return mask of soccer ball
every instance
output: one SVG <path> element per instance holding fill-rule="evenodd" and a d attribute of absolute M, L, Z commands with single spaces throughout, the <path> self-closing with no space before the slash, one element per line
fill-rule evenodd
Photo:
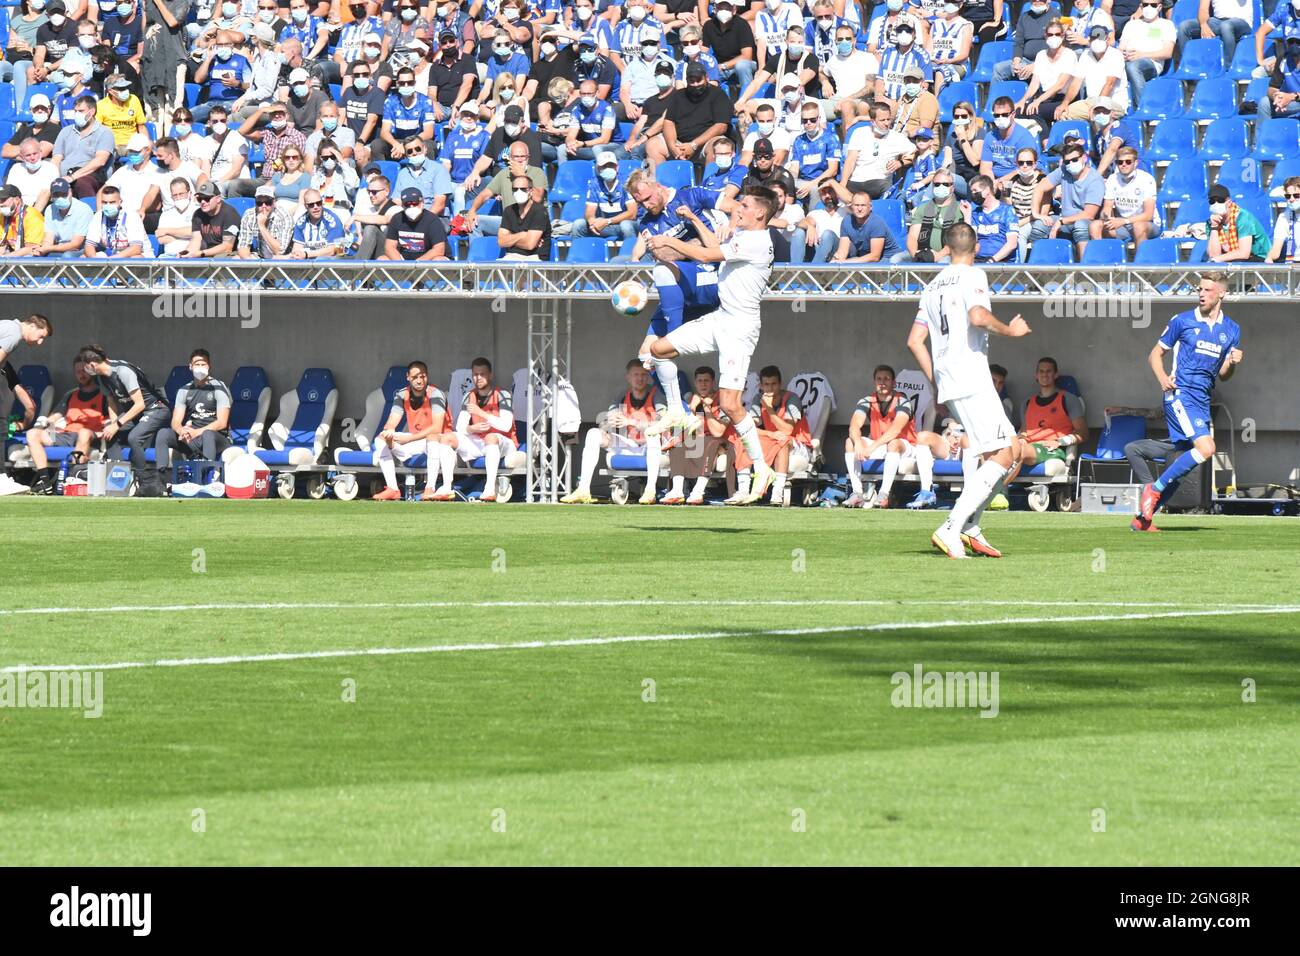
<path fill-rule="evenodd" d="M 644 284 L 636 280 L 625 280 L 617 285 L 613 291 L 611 301 L 616 311 L 626 316 L 636 316 L 643 311 L 649 300 L 648 291 Z"/>

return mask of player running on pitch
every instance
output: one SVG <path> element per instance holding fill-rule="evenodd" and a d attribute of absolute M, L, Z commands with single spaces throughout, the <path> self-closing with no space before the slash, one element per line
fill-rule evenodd
<path fill-rule="evenodd" d="M 759 339 L 761 327 L 761 304 L 774 260 L 773 244 L 766 224 L 776 212 L 777 200 L 775 192 L 760 185 L 744 188 L 733 221 L 735 232 L 724 242 L 707 229 L 700 232 L 701 244 L 690 243 L 665 235 L 652 237 L 646 242 L 652 253 L 675 255 L 697 262 L 721 263 L 718 275 L 719 309 L 682 326 L 652 343 L 650 352 L 655 359 L 672 359 L 681 354 L 696 354 L 717 351 L 719 363 L 719 401 L 755 467 L 748 495 L 735 499 L 734 504 L 747 505 L 761 500 L 775 477 L 773 469 L 765 462 L 757 427 L 741 401 L 751 359 Z"/>
<path fill-rule="evenodd" d="M 1002 557 L 985 539 L 978 523 L 983 510 L 1016 459 L 1018 440 L 992 383 L 987 356 L 989 332 L 1016 338 L 1031 333 L 1028 325 L 1018 314 L 1006 325 L 996 318 L 990 310 L 989 286 L 985 272 L 973 265 L 978 238 L 973 227 L 959 222 L 944 230 L 943 239 L 951 254 L 951 263 L 924 288 L 917 317 L 908 338 L 908 346 L 925 375 L 935 384 L 939 400 L 960 420 L 972 450 L 984 460 L 955 503 L 948 519 L 932 536 L 932 543 L 951 558 L 966 558 L 963 544 L 979 555 Z M 927 335 L 932 340 L 933 362 L 926 346 Z"/>
<path fill-rule="evenodd" d="M 1177 314 L 1172 318 L 1149 355 L 1149 364 L 1163 390 L 1166 421 L 1170 440 L 1181 454 L 1170 462 L 1154 483 L 1146 484 L 1142 490 L 1138 516 L 1131 522 L 1131 529 L 1139 531 L 1158 531 L 1152 520 L 1164 498 L 1170 495 L 1183 477 L 1215 454 L 1210 411 L 1210 399 L 1217 381 L 1230 379 L 1243 358 L 1240 325 L 1222 312 L 1222 303 L 1227 293 L 1227 277 L 1222 273 L 1215 272 L 1201 276 L 1199 288 L 1199 308 Z M 1172 376 L 1164 371 L 1164 353 L 1173 349 Z"/>

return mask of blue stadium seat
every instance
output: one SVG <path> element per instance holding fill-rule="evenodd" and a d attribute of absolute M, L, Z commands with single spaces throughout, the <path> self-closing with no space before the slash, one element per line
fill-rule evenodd
<path fill-rule="evenodd" d="M 1184 114 L 1187 118 L 1200 122 L 1207 122 L 1221 118 L 1238 115 L 1235 84 L 1232 80 L 1220 77 L 1201 81 L 1196 84 L 1189 106 Z"/>
<path fill-rule="evenodd" d="M 232 402 L 229 419 L 230 437 L 233 445 L 251 451 L 260 445 L 270 404 L 271 393 L 265 369 L 255 366 L 239 367 L 228 384 L 231 392 Z"/>
<path fill-rule="evenodd" d="M 1280 162 L 1291 158 L 1300 157 L 1300 120 L 1280 117 L 1256 120 L 1255 148 L 1250 157 L 1262 162 Z"/>
<path fill-rule="evenodd" d="M 1199 0 L 1176 0 L 1170 15 L 1171 22 L 1177 27 L 1184 21 L 1198 19 Z"/>
<path fill-rule="evenodd" d="M 992 123 L 992 109 L 994 101 L 1003 96 L 1009 97 L 1013 102 L 1017 102 L 1023 97 L 1027 90 L 1027 83 L 1017 80 L 1009 80 L 991 83 L 989 88 L 988 95 L 981 115 L 987 123 Z"/>
<path fill-rule="evenodd" d="M 390 188 L 396 185 L 397 178 L 400 172 L 400 163 L 389 160 L 384 161 L 378 161 L 376 164 L 390 184 Z"/>
<path fill-rule="evenodd" d="M 1080 259 L 1080 264 L 1098 266 L 1121 265 L 1126 263 L 1125 244 L 1121 239 L 1097 239 L 1089 242 L 1084 249 Z"/>
<path fill-rule="evenodd" d="M 1034 241 L 1030 249 L 1028 261 L 1028 265 L 1067 265 L 1073 263 L 1073 246 L 1070 240 L 1058 238 L 1045 238 Z"/>
<path fill-rule="evenodd" d="M 1255 52 L 1253 37 L 1248 37 L 1244 43 L 1239 43 L 1234 53 L 1233 59 L 1226 72 L 1227 76 L 1237 82 L 1247 82 L 1252 79 L 1252 73 L 1259 65 Z"/>
<path fill-rule="evenodd" d="M 1204 161 L 1214 161 L 1225 162 L 1246 157 L 1250 154 L 1248 125 L 1244 119 L 1235 116 L 1218 119 L 1212 122 L 1207 129 L 1197 157 Z"/>
<path fill-rule="evenodd" d="M 1208 199 L 1204 196 L 1181 202 L 1170 226 L 1174 228 L 1185 224 L 1204 223 L 1208 221 L 1209 216 Z"/>
<path fill-rule="evenodd" d="M 1125 446 L 1131 442 L 1145 439 L 1147 432 L 1145 417 L 1137 415 L 1118 415 L 1109 417 L 1098 440 L 1097 453 L 1083 453 L 1078 456 L 1078 467 L 1076 479 L 1076 498 L 1078 485 L 1083 481 L 1084 465 L 1088 468 L 1090 481 L 1095 479 L 1095 467 L 1097 463 L 1113 463 L 1126 462 Z"/>
<path fill-rule="evenodd" d="M 978 88 L 973 81 L 968 79 L 945 85 L 941 90 L 938 96 L 941 122 L 950 123 L 952 119 L 952 111 L 957 103 L 965 101 L 978 105 Z"/>
<path fill-rule="evenodd" d="M 644 165 L 643 161 L 638 159 L 624 159 L 619 161 L 618 174 L 618 182 L 625 183 L 634 171 L 643 167 Z"/>
<path fill-rule="evenodd" d="M 1157 238 L 1145 241 L 1137 247 L 1133 265 L 1173 265 L 1179 262 L 1179 241 L 1175 239 Z"/>
<path fill-rule="evenodd" d="M 1234 197 L 1240 206 L 1252 214 L 1261 223 L 1271 240 L 1274 223 L 1274 213 L 1270 200 L 1264 195 L 1261 193 L 1253 195 L 1245 195 L 1240 198 Z"/>
<path fill-rule="evenodd" d="M 1270 196 L 1276 200 L 1283 200 L 1283 185 L 1286 179 L 1295 176 L 1300 176 L 1300 154 L 1278 162 L 1273 169 L 1270 181 Z"/>
<path fill-rule="evenodd" d="M 493 236 L 475 236 L 470 239 L 467 255 L 467 260 L 471 262 L 493 262 L 499 260 L 501 254 L 497 239 Z"/>
<path fill-rule="evenodd" d="M 268 466 L 285 467 L 314 464 L 319 460 L 332 423 L 337 404 L 338 394 L 331 370 L 323 368 L 308 368 L 303 374 L 296 389 L 282 397 L 278 417 L 269 430 L 273 449 L 259 449 L 254 452 Z"/>
<path fill-rule="evenodd" d="M 1250 80 L 1242 97 L 1241 102 L 1246 103 L 1257 103 L 1263 99 L 1268 93 L 1270 78 L 1265 76 Z M 1246 44 L 1253 49 L 1253 43 Z"/>
<path fill-rule="evenodd" d="M 1199 81 L 1222 77 L 1224 73 L 1224 51 L 1222 40 L 1217 36 L 1210 39 L 1194 39 L 1186 43 L 1179 68 L 1171 76 L 1176 79 L 1184 81 Z"/>
<path fill-rule="evenodd" d="M 21 112 L 30 116 L 30 104 L 32 97 L 38 94 L 44 94 L 53 103 L 61 91 L 58 84 L 49 82 L 29 84 L 21 106 Z"/>
<path fill-rule="evenodd" d="M 1132 118 L 1145 122 L 1162 121 L 1178 117 L 1183 115 L 1183 88 L 1179 81 L 1169 77 L 1156 77 L 1148 82 L 1144 88 L 1138 107 L 1132 114 Z"/>
<path fill-rule="evenodd" d="M 53 401 L 53 390 L 52 379 L 47 365 L 22 365 L 18 371 L 19 382 L 32 399 L 36 406 L 38 415 L 47 414 Z M 22 415 L 25 410 L 16 398 L 9 413 Z"/>
<path fill-rule="evenodd" d="M 164 385 L 164 391 L 168 404 L 174 406 L 177 393 L 181 388 L 190 383 L 192 378 L 187 365 L 175 365 L 171 371 Z"/>
<path fill-rule="evenodd" d="M 1081 136 L 1086 144 L 1090 139 L 1089 122 L 1084 120 L 1063 120 L 1053 123 L 1049 131 L 1046 146 L 1047 151 L 1063 142 L 1067 134 L 1073 134 Z"/>
<path fill-rule="evenodd" d="M 224 201 L 242 217 L 248 211 L 254 207 L 255 199 L 251 197 L 229 197 Z"/>
<path fill-rule="evenodd" d="M 14 91 L 11 85 L 0 86 L 0 118 L 10 118 L 14 116 L 16 112 L 16 106 L 15 102 Z"/>
<path fill-rule="evenodd" d="M 567 261 L 571 263 L 602 263 L 607 261 L 608 244 L 607 240 L 596 236 L 574 237 L 569 246 Z"/>
<path fill-rule="evenodd" d="M 570 222 L 575 222 L 585 218 L 586 200 L 581 199 L 572 199 L 565 202 L 557 218 L 563 221 Z"/>
<path fill-rule="evenodd" d="M 1187 262 L 1190 264 L 1198 264 L 1206 262 L 1208 255 L 1208 240 L 1202 239 L 1194 242 L 1190 250 Z"/>
<path fill-rule="evenodd" d="M 1157 124 L 1145 156 L 1148 161 L 1166 163 L 1181 159 L 1192 158 L 1196 153 L 1196 124 L 1190 120 L 1178 118 L 1166 120 Z"/>
<path fill-rule="evenodd" d="M 618 253 L 619 257 L 626 258 L 630 258 L 634 250 L 637 241 L 637 237 L 633 236 L 624 241 Z"/>
<path fill-rule="evenodd" d="M 1260 164 L 1253 159 L 1242 159 L 1225 163 L 1220 167 L 1216 185 L 1222 185 L 1228 189 L 1233 199 L 1239 202 L 1261 196 L 1263 192 L 1263 182 Z"/>
<path fill-rule="evenodd" d="M 980 46 L 978 61 L 973 72 L 967 77 L 974 82 L 992 83 L 993 79 L 994 68 L 998 62 L 1012 60 L 1014 43 L 1009 40 L 988 42 Z"/>
<path fill-rule="evenodd" d="M 888 199 L 879 199 L 872 204 L 873 212 L 881 217 L 889 228 L 895 239 L 905 237 L 907 229 L 905 208 L 902 200 Z"/>
<path fill-rule="evenodd" d="M 671 160 L 659 164 L 656 168 L 656 178 L 659 183 L 669 188 L 682 188 L 694 186 L 694 166 L 689 160 Z"/>
<path fill-rule="evenodd" d="M 595 165 L 593 161 L 571 161 L 558 165 L 554 183 L 549 192 L 550 202 L 563 203 L 573 200 L 585 198 L 589 184 L 595 175 Z"/>
<path fill-rule="evenodd" d="M 186 83 L 184 87 L 185 104 L 191 109 L 198 104 L 202 89 L 202 85 L 195 83 Z"/>
<path fill-rule="evenodd" d="M 1162 203 L 1175 202 L 1184 202 L 1194 199 L 1204 199 L 1208 192 L 1207 166 L 1201 160 L 1193 158 L 1174 161 L 1168 168 L 1158 194 L 1158 201 Z"/>

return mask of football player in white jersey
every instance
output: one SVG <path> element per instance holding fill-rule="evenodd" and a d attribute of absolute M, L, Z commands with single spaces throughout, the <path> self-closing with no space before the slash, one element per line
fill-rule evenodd
<path fill-rule="evenodd" d="M 684 325 L 652 343 L 651 354 L 658 359 L 670 359 L 682 354 L 698 354 L 717 351 L 719 359 L 719 402 L 755 466 L 748 494 L 728 502 L 747 506 L 762 499 L 776 474 L 765 462 L 756 425 L 742 403 L 742 394 L 761 328 L 761 305 L 775 256 L 767 223 L 777 212 L 777 194 L 763 186 L 748 186 L 742 191 L 732 222 L 733 234 L 724 242 L 705 228 L 699 231 L 702 244 L 686 243 L 664 234 L 647 240 L 652 253 L 662 252 L 695 261 L 721 263 L 718 280 L 719 309 Z M 682 411 L 669 408 L 669 415 Z"/>
<path fill-rule="evenodd" d="M 978 238 L 972 226 L 958 222 L 944 231 L 944 240 L 951 253 L 951 263 L 931 281 L 921 295 L 918 314 L 908 338 L 908 346 L 923 372 L 936 384 L 938 399 L 960 420 L 972 450 L 980 455 L 984 462 L 965 485 L 946 522 L 931 536 L 934 546 L 952 558 L 967 558 L 964 545 L 975 553 L 995 558 L 1002 555 L 985 540 L 978 523 L 982 512 L 1018 455 L 1016 434 L 993 387 L 987 357 L 989 332 L 1015 338 L 1031 333 L 1028 324 L 1017 314 L 1008 325 L 997 319 L 990 310 L 989 286 L 985 272 L 973 265 Z"/>

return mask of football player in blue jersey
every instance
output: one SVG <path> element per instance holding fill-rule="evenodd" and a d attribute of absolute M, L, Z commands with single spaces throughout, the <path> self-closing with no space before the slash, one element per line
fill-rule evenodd
<path fill-rule="evenodd" d="M 1210 412 L 1210 400 L 1217 381 L 1231 378 L 1242 358 L 1240 326 L 1222 311 L 1222 303 L 1227 293 L 1227 276 L 1217 272 L 1202 275 L 1199 287 L 1199 308 L 1174 315 L 1149 355 L 1149 364 L 1164 393 L 1164 403 L 1169 439 L 1180 454 L 1170 462 L 1156 481 L 1143 486 L 1138 515 L 1130 525 L 1136 531 L 1158 531 L 1153 522 L 1154 514 L 1184 476 L 1212 457 L 1215 451 Z M 1173 350 L 1173 366 L 1170 374 L 1165 372 L 1164 355 Z"/>

